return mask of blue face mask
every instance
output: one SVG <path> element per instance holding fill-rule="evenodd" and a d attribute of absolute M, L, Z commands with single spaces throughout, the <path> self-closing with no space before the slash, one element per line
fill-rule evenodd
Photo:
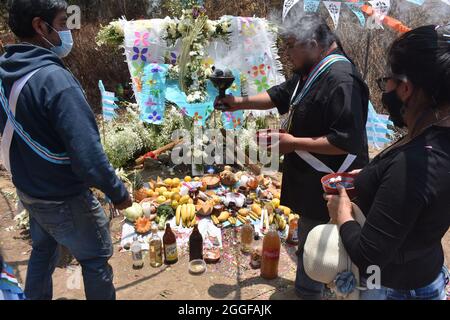
<path fill-rule="evenodd" d="M 49 27 L 53 29 L 56 33 L 57 32 L 61 40 L 61 45 L 57 46 L 56 46 L 49 41 L 49 40 L 44 37 L 42 38 L 45 40 L 52 46 L 50 49 L 52 51 L 56 54 L 61 58 L 64 58 L 68 56 L 72 49 L 74 44 L 72 34 L 70 30 L 60 31 L 56 31 L 53 27 L 49 25 Z"/>

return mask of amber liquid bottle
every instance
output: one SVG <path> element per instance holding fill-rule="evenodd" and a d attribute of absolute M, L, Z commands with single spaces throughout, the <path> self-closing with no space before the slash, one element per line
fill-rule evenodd
<path fill-rule="evenodd" d="M 289 230 L 288 237 L 286 241 L 288 243 L 292 245 L 298 245 L 299 241 L 298 236 L 298 224 L 299 220 L 296 218 L 295 218 L 290 222 L 289 226 Z"/>
<path fill-rule="evenodd" d="M 278 268 L 279 264 L 281 243 L 276 227 L 273 224 L 270 228 L 270 230 L 264 238 L 263 245 L 261 267 L 261 277 L 267 280 L 272 280 L 278 278 Z"/>
<path fill-rule="evenodd" d="M 190 261 L 197 260 L 202 260 L 203 258 L 203 238 L 201 234 L 198 229 L 198 225 L 195 225 L 192 234 L 190 235 L 189 242 L 189 247 Z"/>
<path fill-rule="evenodd" d="M 164 263 L 168 265 L 174 264 L 179 261 L 178 260 L 177 244 L 175 235 L 171 229 L 170 224 L 167 224 L 166 227 L 165 233 L 163 237 L 164 251 Z"/>
<path fill-rule="evenodd" d="M 246 222 L 246 223 L 241 229 L 241 251 L 244 253 L 250 253 L 252 249 L 252 243 L 254 236 L 254 230 L 249 217 L 247 217 Z"/>
<path fill-rule="evenodd" d="M 152 230 L 152 237 L 150 240 L 149 245 L 149 249 L 150 265 L 155 268 L 157 268 L 161 266 L 163 261 L 162 260 L 162 241 L 160 237 L 158 235 L 158 227 L 153 225 Z"/>

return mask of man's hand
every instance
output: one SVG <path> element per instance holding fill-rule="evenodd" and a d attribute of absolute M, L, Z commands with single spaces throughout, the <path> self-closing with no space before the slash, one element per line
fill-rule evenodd
<path fill-rule="evenodd" d="M 115 209 L 120 210 L 124 210 L 132 206 L 133 204 L 132 200 L 130 196 L 128 196 L 127 200 L 119 204 L 114 204 Z"/>
<path fill-rule="evenodd" d="M 329 203 L 327 204 L 328 208 L 330 217 L 332 222 L 337 223 L 339 227 L 349 221 L 354 220 L 352 214 L 352 206 L 351 201 L 344 187 L 338 184 L 337 188 L 339 192 L 339 195 L 325 195 L 325 200 Z"/>
<path fill-rule="evenodd" d="M 268 147 L 272 150 L 278 148 L 280 154 L 285 155 L 285 154 L 289 154 L 295 151 L 296 149 L 296 139 L 293 135 L 286 133 L 280 133 L 276 132 L 278 133 L 271 133 L 268 135 L 268 139 L 270 140 L 272 144 Z"/>
<path fill-rule="evenodd" d="M 228 95 L 224 98 L 221 99 L 217 97 L 214 103 L 214 106 L 222 104 L 227 106 L 228 108 L 224 111 L 227 112 L 231 112 L 240 111 L 241 109 L 242 99 L 243 101 L 242 97 L 236 97 L 234 96 Z"/>

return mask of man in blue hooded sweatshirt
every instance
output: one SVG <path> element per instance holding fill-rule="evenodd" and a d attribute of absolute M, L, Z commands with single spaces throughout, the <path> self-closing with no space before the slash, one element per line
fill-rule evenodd
<path fill-rule="evenodd" d="M 125 209 L 131 205 L 131 199 L 123 183 L 118 179 L 101 146 L 98 128 L 93 114 L 79 83 L 60 60 L 69 54 L 73 44 L 71 33 L 67 26 L 67 2 L 59 0 L 15 0 L 10 4 L 9 25 L 14 34 L 20 39 L 20 43 L 6 47 L 6 53 L 0 57 L 0 131 L 2 135 L 1 148 L 2 162 L 11 173 L 21 201 L 30 214 L 30 223 L 33 248 L 29 262 L 25 291 L 27 299 L 52 299 L 52 277 L 57 257 L 57 244 L 65 245 L 81 264 L 87 299 L 115 299 L 112 268 L 107 263 L 113 252 L 108 220 L 100 204 L 88 188 L 94 187 L 104 192 L 118 209 Z"/>

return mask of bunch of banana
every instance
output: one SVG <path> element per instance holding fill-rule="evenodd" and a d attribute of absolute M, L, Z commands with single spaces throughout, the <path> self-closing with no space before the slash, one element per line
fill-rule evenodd
<path fill-rule="evenodd" d="M 193 227 L 196 223 L 196 210 L 194 205 L 192 204 L 184 204 L 178 206 L 176 212 L 176 225 L 191 228 L 189 227 Z"/>
<path fill-rule="evenodd" d="M 230 218 L 229 216 L 228 221 L 232 226 L 235 226 L 237 223 L 237 218 L 231 217 Z"/>
<path fill-rule="evenodd" d="M 286 229 L 287 223 L 284 217 L 281 216 L 277 214 L 274 216 L 274 220 L 276 224 L 279 231 L 284 231 Z"/>
<path fill-rule="evenodd" d="M 217 217 L 218 216 L 212 215 L 211 214 L 211 218 L 213 222 L 215 225 L 219 225 L 220 223 L 220 222 Z"/>
<path fill-rule="evenodd" d="M 289 217 L 289 216 L 291 213 L 291 209 L 285 206 L 281 206 L 281 205 L 277 208 L 283 211 L 285 215 L 285 216 Z"/>
<path fill-rule="evenodd" d="M 262 213 L 262 209 L 261 206 L 255 203 L 251 206 L 251 211 L 255 213 L 258 217 L 261 217 Z"/>

